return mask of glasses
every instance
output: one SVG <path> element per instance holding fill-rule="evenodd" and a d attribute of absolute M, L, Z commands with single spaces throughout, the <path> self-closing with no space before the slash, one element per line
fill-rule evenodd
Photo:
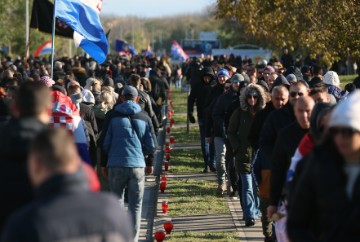
<path fill-rule="evenodd" d="M 247 99 L 252 99 L 250 98 L 257 99 L 258 97 L 258 95 L 249 95 L 248 94 Z"/>
<path fill-rule="evenodd" d="M 290 97 L 296 97 L 298 95 L 300 97 L 304 96 L 304 93 L 300 92 L 290 92 Z"/>
<path fill-rule="evenodd" d="M 354 134 L 360 132 L 356 130 L 351 128 L 330 128 L 329 130 L 330 134 L 334 137 L 339 134 L 344 137 L 350 137 L 354 135 Z"/>

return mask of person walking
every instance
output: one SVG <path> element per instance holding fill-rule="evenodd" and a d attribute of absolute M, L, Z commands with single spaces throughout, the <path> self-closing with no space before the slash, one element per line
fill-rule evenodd
<path fill-rule="evenodd" d="M 142 112 L 141 108 L 137 103 L 139 99 L 137 89 L 131 86 L 126 86 L 122 92 L 122 97 L 123 103 L 116 106 L 103 128 L 105 136 L 102 146 L 108 156 L 107 165 L 108 171 L 103 163 L 102 165 L 102 172 L 105 177 L 108 177 L 110 190 L 118 196 L 121 204 L 124 200 L 124 190 L 127 185 L 128 191 L 129 210 L 133 223 L 134 236 L 134 241 L 138 240 L 140 230 L 141 212 L 143 198 L 145 178 L 145 173 L 151 175 L 153 168 L 151 159 L 146 159 L 146 164 L 144 156 L 153 154 L 156 148 L 157 143 L 151 121 L 147 114 Z"/>
<path fill-rule="evenodd" d="M 257 190 L 251 174 L 251 163 L 254 157 L 254 151 L 251 146 L 248 136 L 252 122 L 256 113 L 264 108 L 266 104 L 266 99 L 264 91 L 262 87 L 256 84 L 249 84 L 243 91 L 240 96 L 240 106 L 231 116 L 228 129 L 228 137 L 235 155 L 235 166 L 241 180 L 242 186 L 241 193 L 244 212 L 245 226 L 251 226 L 255 225 L 255 220 L 259 216 L 258 205 L 256 201 L 256 196 Z"/>

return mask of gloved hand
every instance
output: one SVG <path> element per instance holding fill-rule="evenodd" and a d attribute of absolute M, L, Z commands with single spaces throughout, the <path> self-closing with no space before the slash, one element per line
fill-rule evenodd
<path fill-rule="evenodd" d="M 188 116 L 189 116 L 189 120 L 191 123 L 195 123 L 196 122 L 195 118 L 192 113 L 189 113 Z"/>

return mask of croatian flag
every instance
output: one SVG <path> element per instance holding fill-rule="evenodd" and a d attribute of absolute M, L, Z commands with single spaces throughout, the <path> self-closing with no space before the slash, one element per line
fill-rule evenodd
<path fill-rule="evenodd" d="M 99 63 L 102 64 L 106 59 L 108 52 L 108 42 L 100 21 L 100 13 L 103 0 L 55 0 L 55 16 L 63 21 L 70 26 L 74 31 L 74 40 L 76 45 L 81 47 L 87 53 Z"/>
<path fill-rule="evenodd" d="M 188 59 L 188 58 L 187 54 L 183 51 L 182 47 L 178 44 L 178 42 L 174 40 L 172 45 L 171 48 L 171 58 L 174 60 L 178 60 L 184 62 Z"/>
<path fill-rule="evenodd" d="M 127 41 L 120 40 L 116 40 L 115 43 L 115 51 L 122 55 L 129 55 L 127 54 L 137 55 L 137 53 L 134 47 L 126 42 Z"/>
<path fill-rule="evenodd" d="M 53 103 L 52 113 L 49 125 L 56 128 L 62 127 L 69 131 L 73 136 L 75 142 L 78 149 L 79 156 L 81 157 L 83 161 L 91 165 L 92 163 L 88 150 L 89 138 L 86 132 L 85 125 L 82 120 L 79 111 L 76 106 L 72 101 L 71 98 L 58 91 L 52 91 Z"/>
<path fill-rule="evenodd" d="M 50 40 L 48 41 L 47 41 L 40 46 L 34 53 L 34 57 L 38 57 L 42 55 L 51 53 L 52 45 L 52 41 Z"/>

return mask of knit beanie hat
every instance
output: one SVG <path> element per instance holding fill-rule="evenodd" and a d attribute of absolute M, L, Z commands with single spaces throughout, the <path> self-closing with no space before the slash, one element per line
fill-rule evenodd
<path fill-rule="evenodd" d="M 339 126 L 352 128 L 358 131 L 360 131 L 360 111 L 359 113 L 360 107 L 360 90 L 356 90 L 350 94 L 346 99 L 340 102 L 334 109 L 331 115 L 331 116 L 328 127 L 332 127 Z"/>
<path fill-rule="evenodd" d="M 40 82 L 41 82 L 47 86 L 47 87 L 51 87 L 54 83 L 55 85 L 55 81 L 53 80 L 48 76 L 43 76 L 40 78 Z"/>
<path fill-rule="evenodd" d="M 323 77 L 323 81 L 325 84 L 332 85 L 339 87 L 340 83 L 340 81 L 339 77 L 337 73 L 333 71 L 328 71 Z"/>

